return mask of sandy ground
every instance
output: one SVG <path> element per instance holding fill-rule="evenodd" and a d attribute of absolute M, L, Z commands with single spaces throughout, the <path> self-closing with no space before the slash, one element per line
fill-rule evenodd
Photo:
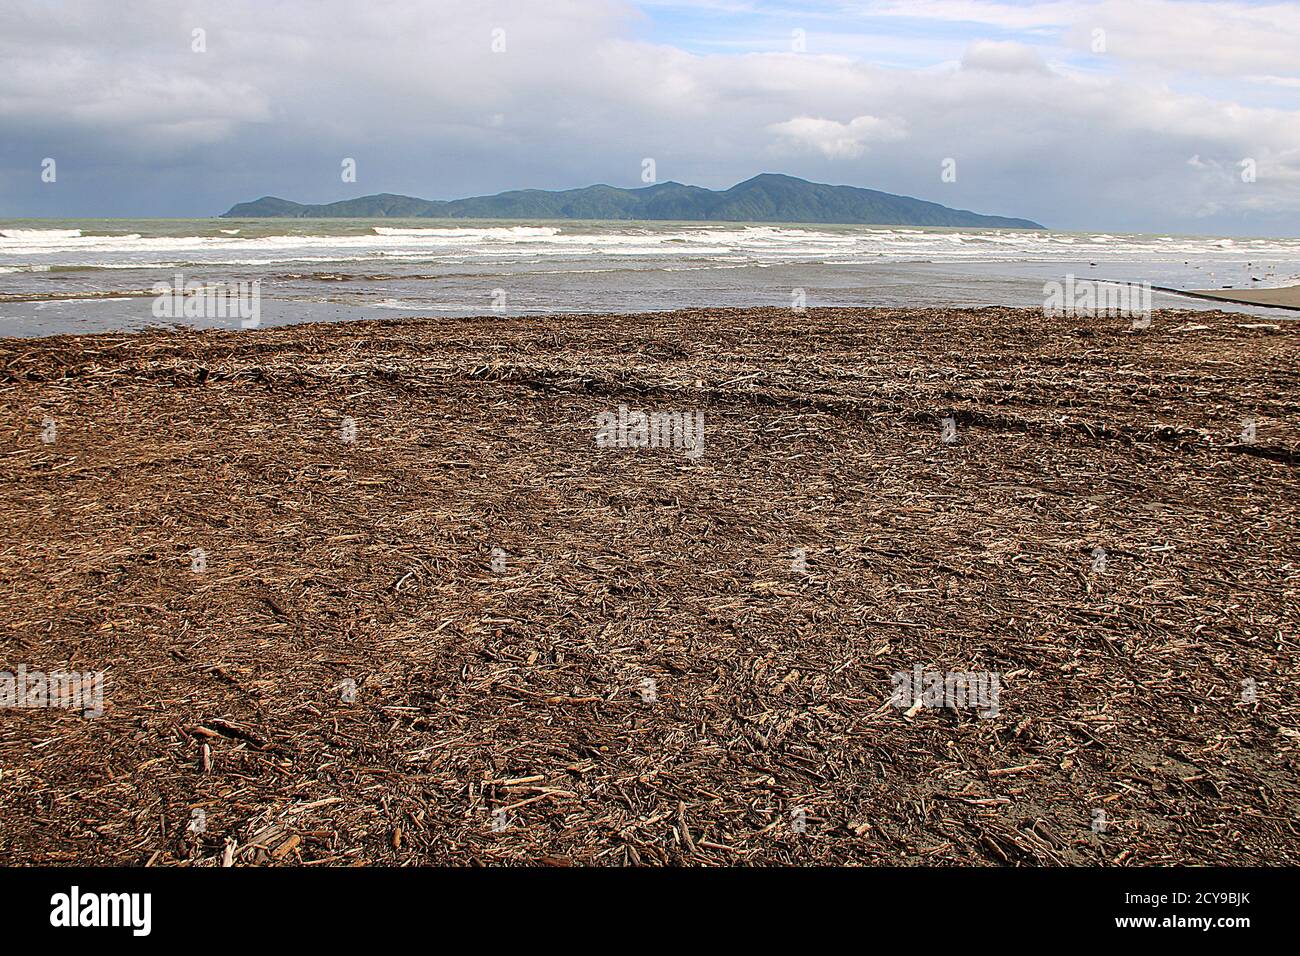
<path fill-rule="evenodd" d="M 146 864 L 1029 864 L 1300 863 L 1297 685 L 1300 328 L 1217 313 L 1159 313 L 1144 332 L 1122 320 L 984 311 L 770 310 L 316 325 L 232 333 L 159 333 L 0 341 L 0 669 L 105 671 L 104 714 L 90 718 L 66 709 L 0 710 L 0 862 Z M 629 409 L 704 412 L 704 450 L 596 447 L 597 415 Z M 894 675 L 915 668 L 998 676 L 997 708 L 893 705 Z"/>
<path fill-rule="evenodd" d="M 1190 296 L 1265 307 L 1276 307 L 1300 310 L 1300 285 L 1280 288 L 1252 289 L 1228 289 L 1192 290 L 1182 293 Z"/>

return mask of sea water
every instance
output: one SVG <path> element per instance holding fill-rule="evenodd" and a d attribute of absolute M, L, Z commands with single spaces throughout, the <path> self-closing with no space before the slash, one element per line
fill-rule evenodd
<path fill-rule="evenodd" d="M 154 308 L 158 286 L 259 284 L 262 326 L 312 321 L 408 316 L 535 315 L 568 312 L 636 312 L 698 307 L 829 306 L 939 307 L 997 305 L 1042 308 L 1045 283 L 1073 276 L 1196 289 L 1277 287 L 1300 283 L 1300 238 L 1253 238 L 845 225 L 635 222 L 295 219 L 0 220 L 0 336 L 140 329 L 165 323 L 238 329 L 239 321 L 224 315 L 160 321 Z M 1215 304 L 1155 293 L 1155 308 L 1216 308 Z M 1284 319 L 1297 313 L 1224 305 L 1227 309 Z"/>

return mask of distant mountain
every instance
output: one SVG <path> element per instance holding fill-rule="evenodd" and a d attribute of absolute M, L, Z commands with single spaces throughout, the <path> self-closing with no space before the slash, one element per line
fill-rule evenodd
<path fill-rule="evenodd" d="M 270 217 L 315 218 L 435 217 L 439 218 L 720 221 L 1022 228 L 1043 229 L 1039 223 L 1024 219 L 983 215 L 913 198 L 857 187 L 819 184 L 784 175 L 766 173 L 721 191 L 669 182 L 633 189 L 598 185 L 562 191 L 523 190 L 450 201 L 433 201 L 389 194 L 381 194 L 319 205 L 305 205 L 270 196 L 233 206 L 222 218 L 255 218 Z"/>

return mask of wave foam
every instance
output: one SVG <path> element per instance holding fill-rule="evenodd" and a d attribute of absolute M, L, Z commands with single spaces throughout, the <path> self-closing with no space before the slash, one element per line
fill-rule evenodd
<path fill-rule="evenodd" d="M 524 226 L 510 227 L 466 228 L 413 228 L 379 227 L 372 227 L 375 235 L 394 237 L 464 239 L 503 239 L 512 240 L 536 238 L 547 238 L 558 235 L 562 230 L 555 227 L 528 227 Z"/>
<path fill-rule="evenodd" d="M 29 241 L 54 240 L 77 238 L 82 237 L 82 231 L 77 229 L 0 229 L 0 238 Z"/>

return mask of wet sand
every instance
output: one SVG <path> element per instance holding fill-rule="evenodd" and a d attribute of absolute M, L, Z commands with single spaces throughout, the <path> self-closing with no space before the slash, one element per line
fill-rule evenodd
<path fill-rule="evenodd" d="M 1300 285 L 1282 288 L 1270 289 L 1239 289 L 1191 290 L 1183 291 L 1183 295 L 1212 300 L 1218 300 L 1233 303 L 1258 306 L 1300 310 Z"/>

